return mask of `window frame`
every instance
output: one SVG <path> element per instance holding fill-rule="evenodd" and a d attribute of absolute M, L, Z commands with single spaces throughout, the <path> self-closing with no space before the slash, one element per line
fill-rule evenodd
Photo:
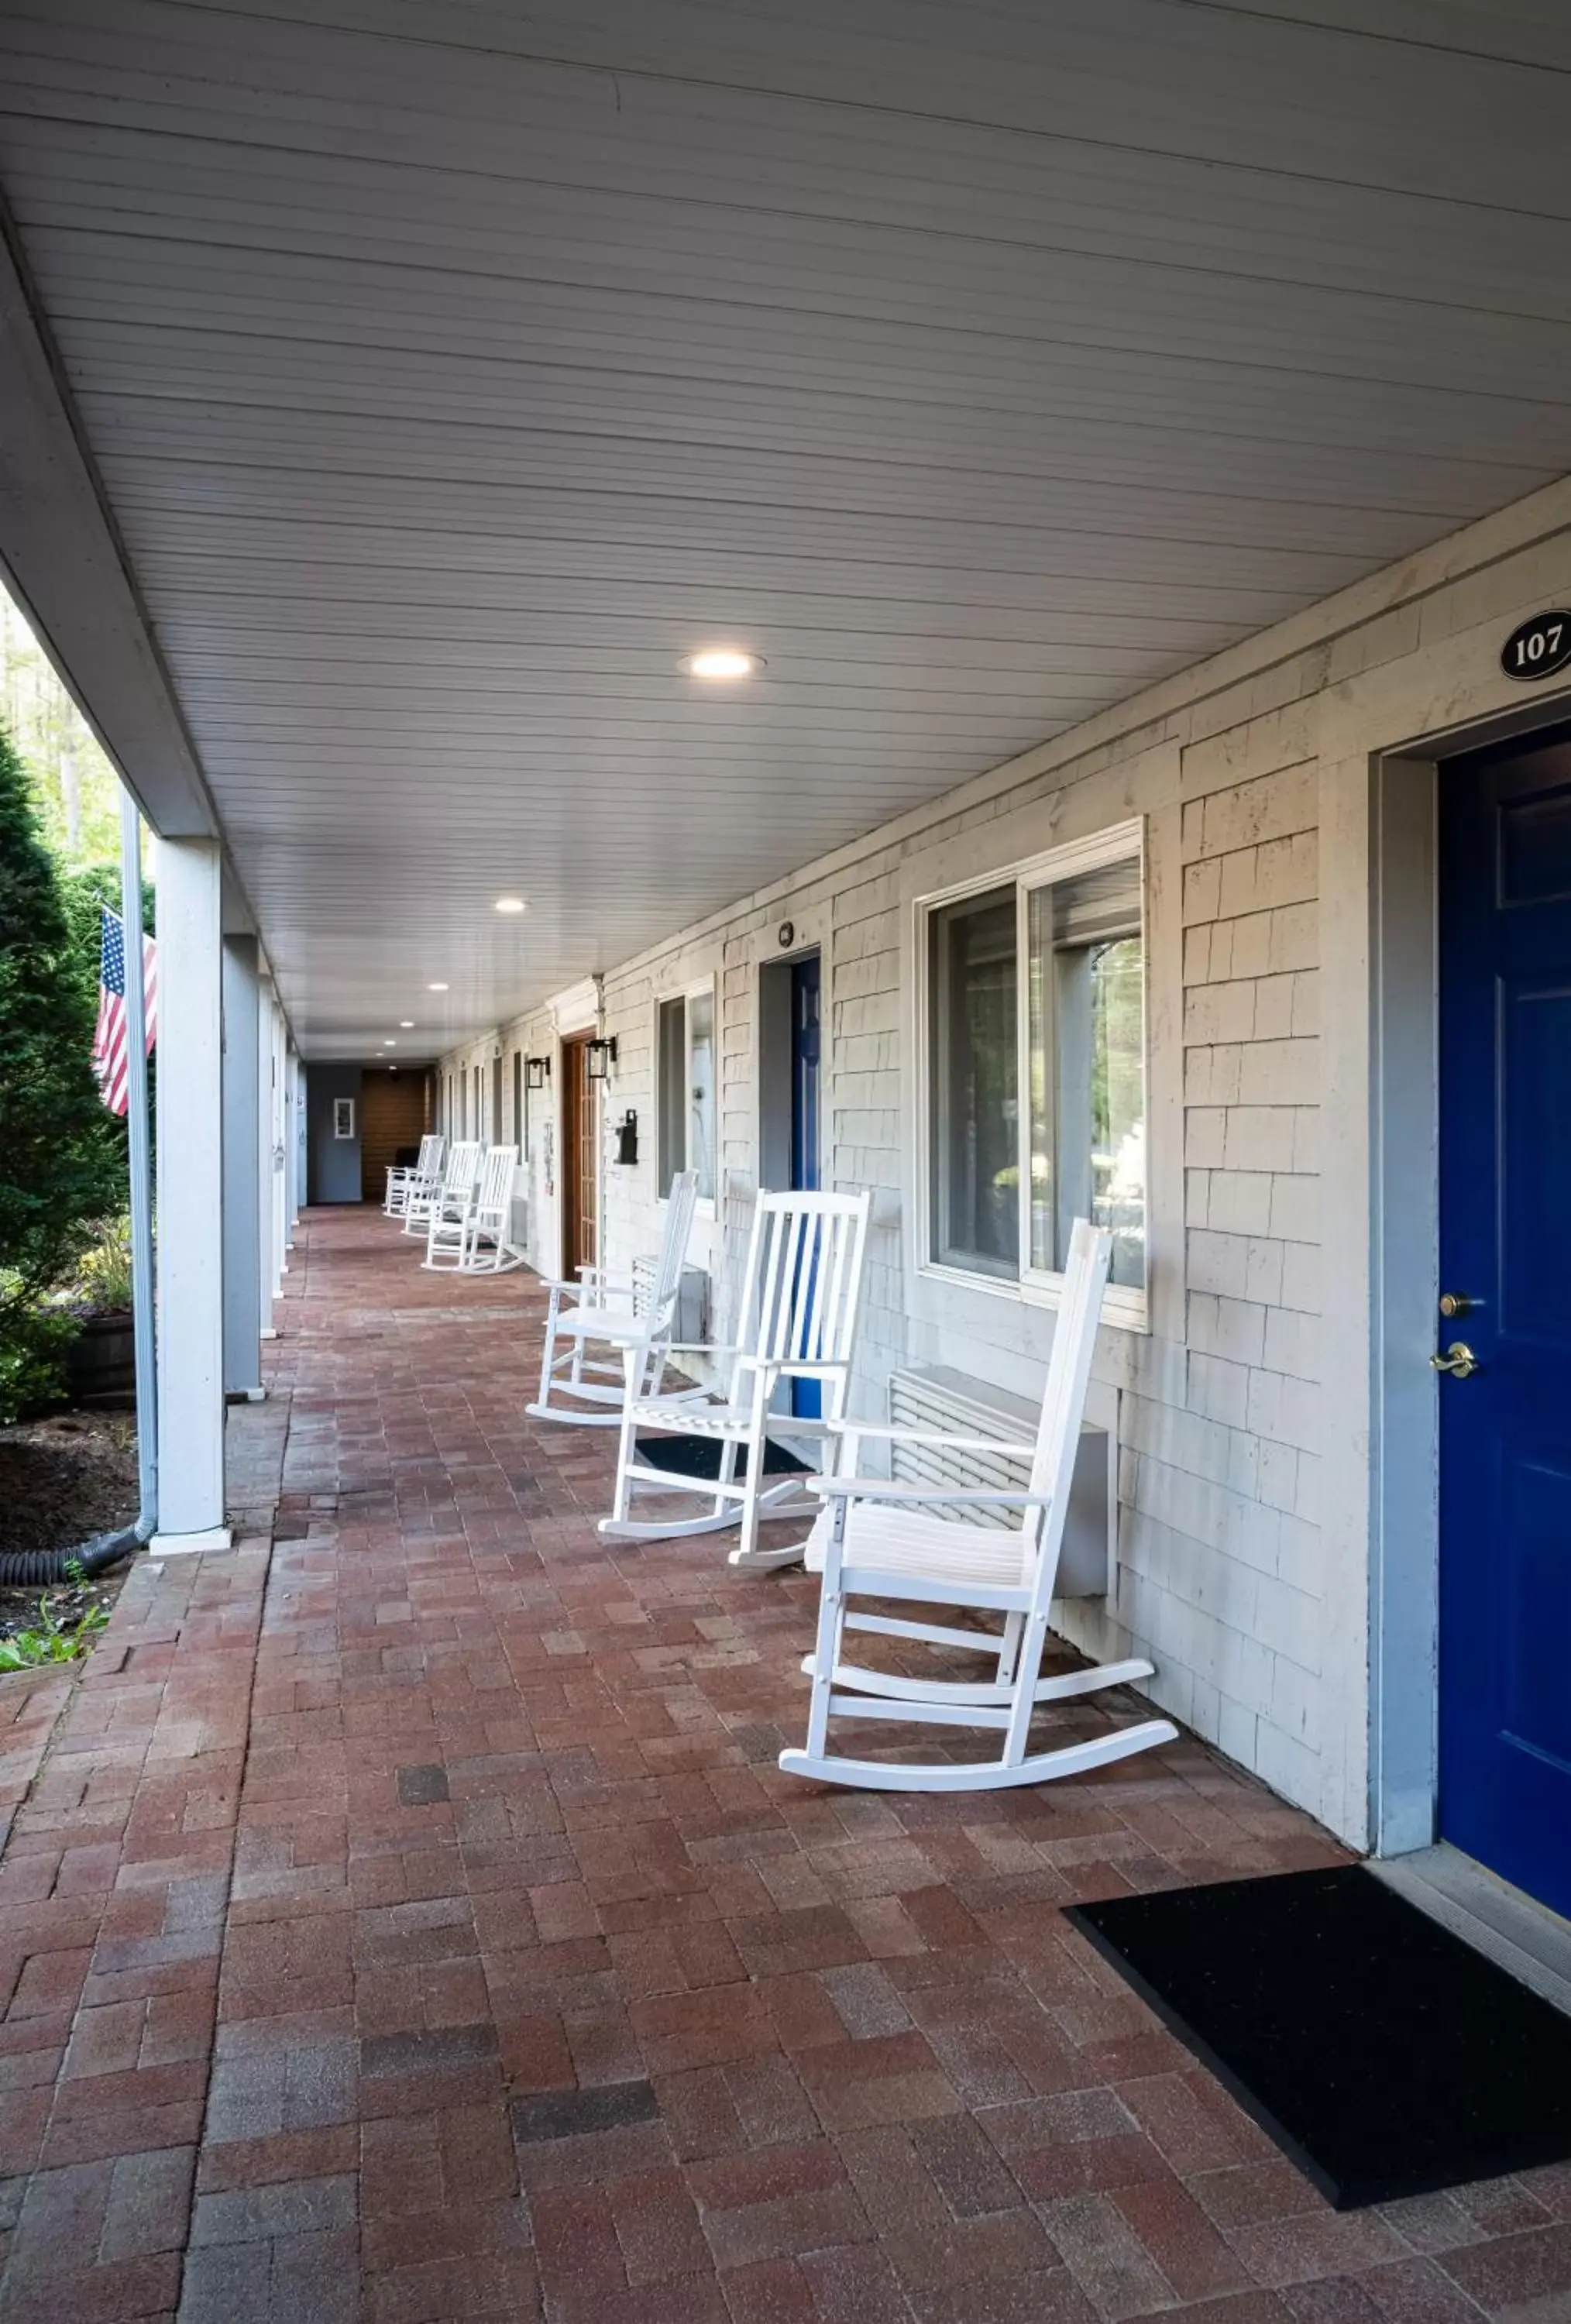
<path fill-rule="evenodd" d="M 1150 1332 L 1151 1193 L 1153 1177 L 1151 1030 L 1151 926 L 1146 819 L 1143 815 L 919 896 L 913 902 L 913 947 L 916 994 L 913 1153 L 915 1165 L 915 1272 L 923 1277 L 1031 1305 L 1055 1308 L 1062 1297 L 1063 1272 L 1034 1268 L 1030 1262 L 1030 1012 L 1029 1000 L 1030 918 L 1031 898 L 1036 892 L 1108 864 L 1132 860 L 1138 864 L 1142 953 L 1141 1055 L 1145 1100 L 1146 1156 L 1146 1278 L 1142 1286 L 1107 1285 L 1102 1321 L 1140 1333 Z M 1015 1277 L 956 1265 L 936 1256 L 933 1159 L 934 1041 L 931 936 L 934 915 L 947 906 L 1012 885 L 1015 899 L 1017 998 L 1016 1034 L 1019 1268 Z"/>
<path fill-rule="evenodd" d="M 692 1001 L 706 998 L 710 1000 L 713 1054 L 714 1149 L 711 1164 L 715 1193 L 696 1198 L 696 1216 L 711 1222 L 716 1215 L 721 1174 L 721 1117 L 720 1113 L 721 1047 L 719 979 L 714 972 L 686 982 L 660 988 L 652 995 L 652 1029 L 653 1151 L 658 1179 L 665 1132 L 661 1035 L 662 1014 L 666 1007 L 679 1001 L 683 1005 L 684 1091 L 689 1093 L 692 1085 Z M 693 1167 L 688 1147 L 689 1096 L 684 1100 L 682 1125 L 682 1159 L 677 1168 Z M 669 1186 L 656 1185 L 656 1203 L 662 1207 L 669 1202 Z"/>

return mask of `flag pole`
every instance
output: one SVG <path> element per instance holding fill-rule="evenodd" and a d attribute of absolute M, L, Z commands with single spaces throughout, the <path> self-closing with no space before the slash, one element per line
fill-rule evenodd
<path fill-rule="evenodd" d="M 140 816 L 134 798 L 123 788 L 121 800 L 121 872 L 127 1056 L 127 1116 L 134 1348 L 135 1399 L 140 1506 L 135 1532 L 144 1543 L 156 1532 L 158 1502 L 157 1412 L 152 1219 L 149 1093 L 148 1089 Z"/>

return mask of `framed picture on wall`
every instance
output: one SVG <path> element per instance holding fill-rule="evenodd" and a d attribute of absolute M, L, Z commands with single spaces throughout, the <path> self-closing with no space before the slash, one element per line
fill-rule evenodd
<path fill-rule="evenodd" d="M 356 1134 L 355 1119 L 356 1102 L 353 1098 L 338 1098 L 334 1101 L 334 1138 L 339 1140 L 352 1140 Z"/>

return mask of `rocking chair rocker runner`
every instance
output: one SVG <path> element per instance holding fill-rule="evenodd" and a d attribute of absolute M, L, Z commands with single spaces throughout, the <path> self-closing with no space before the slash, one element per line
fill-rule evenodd
<path fill-rule="evenodd" d="M 421 1137 L 417 1161 L 412 1165 L 395 1165 L 387 1169 L 384 1211 L 385 1215 L 402 1218 L 411 1188 L 434 1185 L 439 1176 L 440 1161 L 444 1142 L 442 1135 L 427 1133 Z"/>
<path fill-rule="evenodd" d="M 624 1403 L 614 1512 L 598 1527 L 608 1537 L 637 1541 L 682 1537 L 741 1526 L 731 1564 L 759 1571 L 801 1561 L 806 1542 L 781 1550 L 759 1550 L 756 1533 L 761 1518 L 811 1514 L 818 1505 L 805 1496 L 799 1472 L 771 1484 L 765 1478 L 765 1440 L 772 1402 L 781 1383 L 799 1379 L 820 1383 L 822 1417 L 775 1415 L 781 1433 L 800 1438 L 833 1439 L 843 1420 L 861 1286 L 871 1196 L 793 1192 L 759 1194 L 743 1280 L 743 1305 L 735 1345 L 668 1349 L 667 1354 L 707 1356 L 725 1365 L 725 1384 L 714 1397 L 700 1389 L 678 1397 L 647 1397 L 631 1389 Z M 637 1443 L 640 1429 L 716 1445 L 717 1474 L 695 1475 L 657 1466 Z M 712 1503 L 708 1512 L 690 1519 L 637 1520 L 630 1515 L 633 1489 L 698 1493 Z"/>
<path fill-rule="evenodd" d="M 861 1437 L 1032 1456 L 1028 1491 L 960 1489 L 846 1475 L 813 1479 L 813 1489 L 826 1504 L 809 1546 L 808 1563 L 823 1575 L 816 1650 L 802 1665 L 812 1680 L 807 1748 L 781 1754 L 781 1771 L 857 1787 L 915 1792 L 979 1791 L 1078 1775 L 1175 1738 L 1178 1729 L 1160 1717 L 1032 1755 L 1027 1746 L 1034 1710 L 1154 1674 L 1151 1662 L 1138 1658 L 1044 1679 L 1040 1668 L 1096 1330 L 1111 1253 L 1111 1238 L 1081 1219 L 1074 1227 L 1035 1446 L 849 1425 L 841 1432 L 851 1467 Z M 835 1716 L 1002 1729 L 1000 1756 L 979 1762 L 913 1764 L 852 1759 L 829 1751 L 827 1723 Z M 994 1676 L 983 1682 L 902 1677 L 841 1662 L 842 1638 L 846 1628 L 994 1655 Z M 1004 1616 L 1003 1632 L 990 1640 L 975 1632 L 847 1609 L 854 1597 L 995 1611 Z M 1002 1531 L 930 1513 L 932 1505 L 1019 1510 L 1019 1530 Z"/>
<path fill-rule="evenodd" d="M 633 1394 L 641 1398 L 657 1397 L 672 1333 L 680 1278 L 697 1199 L 698 1174 L 688 1170 L 672 1176 L 661 1251 L 653 1260 L 636 1260 L 630 1283 L 617 1285 L 599 1267 L 582 1268 L 576 1281 L 551 1281 L 538 1401 L 525 1407 L 530 1416 L 582 1426 L 618 1426 L 631 1379 Z M 610 1358 L 587 1354 L 588 1345 L 614 1351 Z"/>

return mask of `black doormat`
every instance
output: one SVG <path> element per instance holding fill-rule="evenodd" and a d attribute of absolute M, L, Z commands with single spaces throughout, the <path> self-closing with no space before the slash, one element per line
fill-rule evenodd
<path fill-rule="evenodd" d="M 1415 2195 L 1571 2157 L 1571 2020 L 1362 1868 L 1354 1866 L 1225 1883 L 1072 1907 L 1068 1916 L 1339 2210 Z"/>
<path fill-rule="evenodd" d="M 641 1463 L 687 1478 L 712 1480 L 719 1477 L 722 1446 L 716 1440 L 691 1437 L 650 1435 L 637 1438 L 636 1456 Z M 770 1439 L 765 1441 L 762 1473 L 766 1476 L 808 1472 L 808 1464 Z M 744 1445 L 737 1450 L 735 1475 L 738 1480 L 745 1477 L 748 1468 L 748 1451 Z"/>

